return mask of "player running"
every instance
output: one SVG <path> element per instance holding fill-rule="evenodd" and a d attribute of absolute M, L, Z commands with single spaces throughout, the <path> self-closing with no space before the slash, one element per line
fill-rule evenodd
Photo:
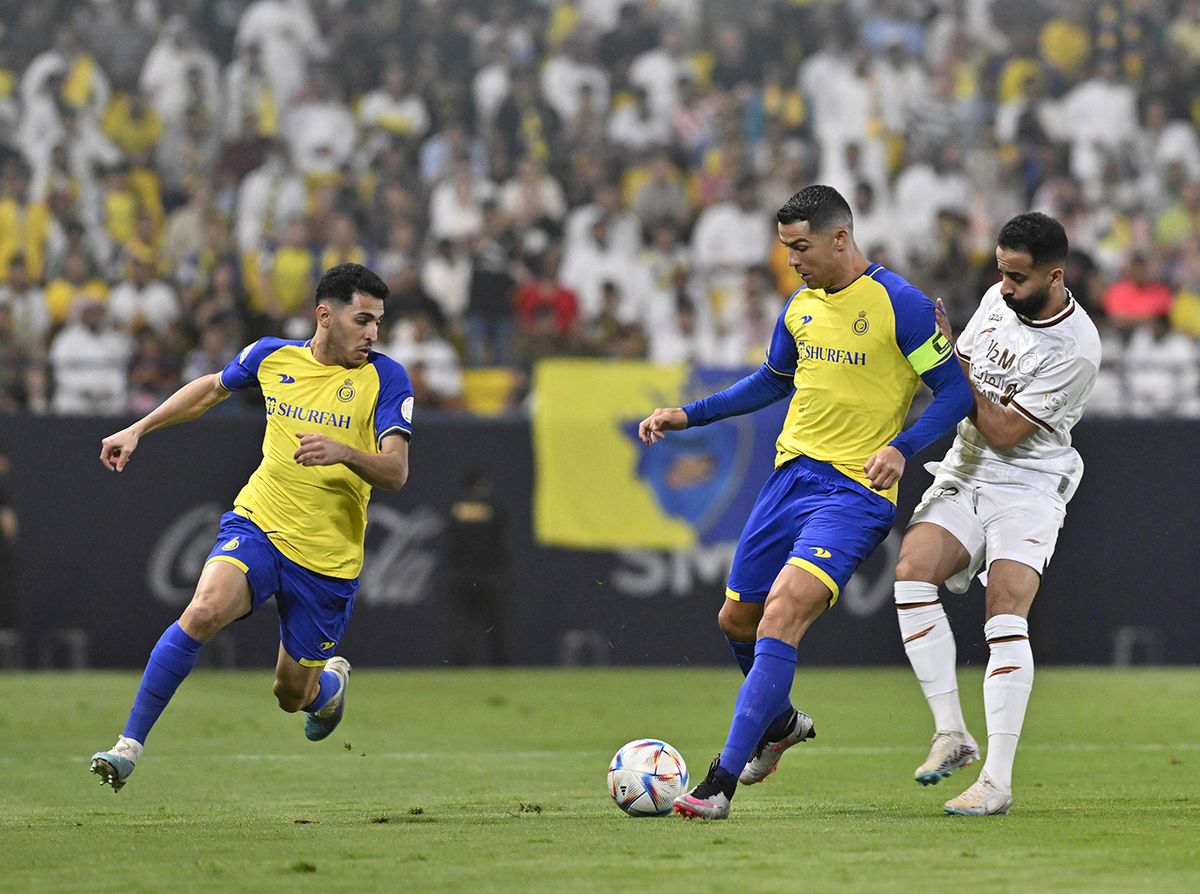
<path fill-rule="evenodd" d="M 316 332 L 308 342 L 263 338 L 244 349 L 222 372 L 192 380 L 141 420 L 103 440 L 100 461 L 108 468 L 121 473 L 145 434 L 162 427 L 194 419 L 242 388 L 261 386 L 267 408 L 262 461 L 221 521 L 217 542 L 205 564 L 190 604 L 153 648 L 125 728 L 113 749 L 93 755 L 90 769 L 117 792 L 125 785 L 141 756 L 148 733 L 194 664 L 201 646 L 223 628 L 276 596 L 281 635 L 273 691 L 283 711 L 305 713 L 305 734 L 311 741 L 326 738 L 339 723 L 344 710 L 350 663 L 334 653 L 349 620 L 363 559 L 366 510 L 372 486 L 400 490 L 408 476 L 413 396 L 410 380 L 402 365 L 373 351 L 389 288 L 361 264 L 342 264 L 326 271 L 316 288 Z"/>
<path fill-rule="evenodd" d="M 1001 230 L 995 255 L 1002 280 L 985 292 L 979 307 L 957 341 L 956 352 L 973 387 L 974 405 L 942 463 L 929 466 L 936 476 L 914 513 L 901 548 L 896 571 L 895 598 L 904 647 L 934 716 L 935 732 L 929 757 L 915 772 L 916 781 L 926 786 L 973 762 L 980 753 L 963 720 L 957 688 L 955 641 L 937 592 L 942 582 L 953 593 L 964 593 L 976 572 L 986 584 L 985 638 L 991 651 L 983 688 L 988 735 L 987 759 L 977 782 L 944 806 L 946 814 L 989 815 L 1008 813 L 1012 803 L 1012 767 L 1034 676 L 1027 617 L 1084 466 L 1071 444 L 1070 431 L 1082 415 L 1100 364 L 1101 347 L 1097 329 L 1063 283 L 1069 241 L 1059 221 L 1038 212 L 1013 217 Z M 943 314 L 938 315 L 948 338 L 951 332 Z"/>
<path fill-rule="evenodd" d="M 800 640 L 809 626 L 834 602 L 856 568 L 888 534 L 894 519 L 897 487 L 907 459 L 953 427 L 971 408 L 971 394 L 947 340 L 938 329 L 933 303 L 921 292 L 896 274 L 868 261 L 854 242 L 851 210 L 842 196 L 829 186 L 812 185 L 793 195 L 777 214 L 778 235 L 805 287 L 793 294 L 780 315 L 763 367 L 724 391 L 681 408 L 659 408 L 640 424 L 640 439 L 652 446 L 668 432 L 751 412 L 791 395 L 791 402 L 777 444 L 776 468 L 759 494 L 735 553 L 719 623 L 746 678 L 738 695 L 728 740 L 701 784 L 675 801 L 675 811 L 685 817 L 726 818 L 737 783 L 754 784 L 773 771 L 784 749 L 813 736 L 812 719 L 792 707 L 789 699 Z M 900 432 L 921 378 L 934 390 L 934 400 L 910 429 Z"/>

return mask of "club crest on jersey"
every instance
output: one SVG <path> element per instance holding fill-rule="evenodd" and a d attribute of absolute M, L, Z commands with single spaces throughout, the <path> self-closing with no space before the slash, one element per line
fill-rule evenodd
<path fill-rule="evenodd" d="M 344 402 L 349 402 L 355 397 L 355 390 L 351 379 L 346 379 L 343 384 L 338 390 L 336 395 L 338 400 Z"/>
<path fill-rule="evenodd" d="M 1024 375 L 1028 375 L 1034 372 L 1038 363 L 1038 358 L 1036 354 L 1032 352 L 1028 352 L 1020 356 L 1017 363 L 1017 368 L 1020 373 Z"/>
<path fill-rule="evenodd" d="M 869 330 L 869 323 L 867 319 L 867 312 L 864 310 L 859 310 L 857 319 L 853 322 L 852 327 L 853 332 L 857 335 L 863 335 Z"/>

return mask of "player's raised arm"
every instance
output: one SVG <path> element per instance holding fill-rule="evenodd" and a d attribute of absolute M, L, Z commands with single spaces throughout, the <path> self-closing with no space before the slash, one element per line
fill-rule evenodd
<path fill-rule="evenodd" d="M 103 439 L 100 457 L 101 463 L 111 470 L 119 472 L 123 470 L 144 435 L 156 429 L 188 421 L 201 415 L 209 409 L 227 398 L 232 393 L 222 386 L 219 374 L 214 373 L 196 379 L 180 388 L 164 402 L 136 423 Z"/>

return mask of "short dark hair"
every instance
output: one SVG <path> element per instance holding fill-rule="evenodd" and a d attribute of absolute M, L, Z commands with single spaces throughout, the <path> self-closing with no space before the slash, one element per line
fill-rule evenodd
<path fill-rule="evenodd" d="M 1011 219 L 1002 227 L 997 242 L 1000 247 L 1013 251 L 1028 253 L 1037 268 L 1048 264 L 1056 265 L 1065 263 L 1068 255 L 1068 239 L 1062 224 L 1054 218 L 1041 212 L 1030 212 L 1017 215 Z"/>
<path fill-rule="evenodd" d="M 315 304 L 319 304 L 330 300 L 349 305 L 355 293 L 362 293 L 385 301 L 389 294 L 389 289 L 379 276 L 365 266 L 354 263 L 344 263 L 328 269 L 322 276 L 316 288 Z"/>
<path fill-rule="evenodd" d="M 806 187 L 794 194 L 777 212 L 777 221 L 782 224 L 790 224 L 799 221 L 807 221 L 814 232 L 825 232 L 832 226 L 843 226 L 851 231 L 853 227 L 853 216 L 850 206 L 839 192 L 831 186 L 815 184 Z"/>

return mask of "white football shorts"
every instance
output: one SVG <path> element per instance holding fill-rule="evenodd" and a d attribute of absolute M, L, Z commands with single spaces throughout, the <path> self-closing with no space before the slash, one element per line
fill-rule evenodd
<path fill-rule="evenodd" d="M 945 584 L 952 593 L 964 593 L 977 573 L 986 585 L 986 567 L 998 559 L 1007 559 L 1027 565 L 1042 575 L 1053 554 L 1059 532 L 1065 518 L 1066 504 L 1056 494 L 1017 483 L 1000 484 L 975 482 L 939 470 L 913 514 L 909 526 L 924 522 L 939 525 L 957 538 L 971 556 L 967 568 L 948 579 Z"/>

